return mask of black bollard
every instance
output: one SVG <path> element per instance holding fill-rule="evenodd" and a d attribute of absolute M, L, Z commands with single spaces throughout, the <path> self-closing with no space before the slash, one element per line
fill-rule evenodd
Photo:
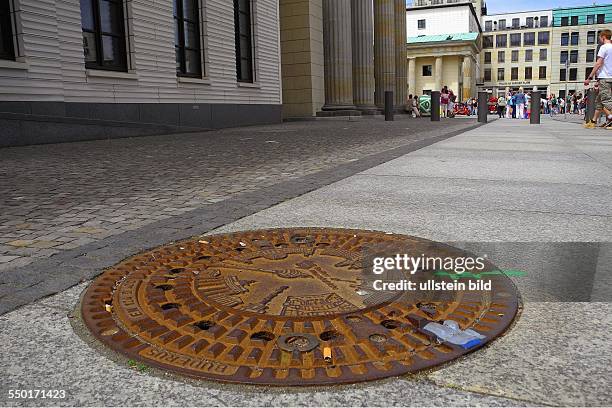
<path fill-rule="evenodd" d="M 394 100 L 393 91 L 385 91 L 385 121 L 394 121 L 394 112 L 393 114 L 394 106 Z"/>
<path fill-rule="evenodd" d="M 538 91 L 532 91 L 531 98 L 530 120 L 530 124 L 540 124 L 540 107 L 541 99 L 540 92 Z"/>
<path fill-rule="evenodd" d="M 430 112 L 431 110 L 431 121 L 440 121 L 440 91 L 432 91 L 431 94 L 431 104 L 430 102 L 431 107 Z"/>
<path fill-rule="evenodd" d="M 592 88 L 587 91 L 587 103 L 585 115 L 586 116 L 585 121 L 588 122 L 593 121 L 594 113 L 595 115 L 596 101 L 596 92 L 594 88 Z"/>
<path fill-rule="evenodd" d="M 479 92 L 478 95 L 478 122 L 483 123 L 487 123 L 488 121 L 488 93 L 486 92 Z"/>

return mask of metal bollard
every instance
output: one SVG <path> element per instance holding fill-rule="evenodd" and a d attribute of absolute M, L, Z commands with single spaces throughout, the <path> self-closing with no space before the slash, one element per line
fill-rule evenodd
<path fill-rule="evenodd" d="M 592 121 L 595 113 L 596 103 L 596 92 L 594 88 L 592 88 L 587 91 L 587 102 L 586 111 L 585 113 L 586 117 L 585 121 L 588 122 Z"/>
<path fill-rule="evenodd" d="M 530 124 L 540 124 L 540 107 L 541 99 L 540 92 L 538 91 L 532 91 L 531 98 L 530 120 Z"/>
<path fill-rule="evenodd" d="M 394 112 L 393 114 L 394 107 L 394 100 L 393 91 L 385 91 L 385 104 L 384 108 L 385 112 L 385 121 L 394 121 Z"/>
<path fill-rule="evenodd" d="M 431 121 L 440 121 L 440 91 L 432 91 L 431 94 L 431 104 L 430 102 L 431 108 Z"/>
<path fill-rule="evenodd" d="M 488 121 L 488 93 L 486 92 L 479 92 L 478 95 L 478 122 L 483 123 L 487 123 Z"/>

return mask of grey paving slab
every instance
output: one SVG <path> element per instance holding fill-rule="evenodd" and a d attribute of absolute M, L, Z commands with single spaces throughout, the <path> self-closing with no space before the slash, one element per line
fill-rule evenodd
<path fill-rule="evenodd" d="M 0 378 L 0 405 L 21 406 L 272 406 L 523 406 L 535 405 L 528 402 L 464 391 L 437 385 L 422 377 L 397 378 L 360 385 L 311 389 L 286 389 L 241 387 L 178 379 L 160 372 L 140 372 L 130 368 L 126 361 L 100 350 L 94 345 L 73 333 L 74 318 L 70 311 L 77 301 L 84 284 L 70 290 L 0 317 L 0 343 L 4 346 L 0 357 L 0 364 L 3 368 Z M 59 400 L 7 400 L 8 389 L 54 389 L 65 390 L 67 398 Z"/>
<path fill-rule="evenodd" d="M 455 387 L 466 390 L 534 401 L 539 401 L 561 406 L 612 406 L 612 389 L 609 385 L 609 380 L 612 375 L 612 355 L 608 328 L 612 326 L 612 303 L 588 303 L 527 303 L 520 319 L 513 330 L 480 353 L 434 373 L 429 376 L 436 384 Z"/>
<path fill-rule="evenodd" d="M 462 178 L 488 180 L 508 180 L 551 183 L 586 184 L 598 186 L 612 186 L 612 178 L 607 167 L 597 162 L 590 160 L 578 161 L 556 160 L 552 158 L 548 160 L 540 159 L 529 160 L 523 159 L 489 159 L 476 157 L 470 158 L 456 158 L 452 160 L 444 161 L 435 157 L 411 157 L 410 160 L 400 158 L 373 169 L 364 173 L 372 175 L 389 175 L 412 177 L 442 177 L 458 179 Z"/>

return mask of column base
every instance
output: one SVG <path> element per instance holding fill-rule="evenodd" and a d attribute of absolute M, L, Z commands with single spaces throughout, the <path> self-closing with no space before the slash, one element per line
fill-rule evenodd
<path fill-rule="evenodd" d="M 383 113 L 379 108 L 372 104 L 373 105 L 357 105 L 356 107 L 362 114 L 363 115 L 378 115 Z"/>
<path fill-rule="evenodd" d="M 319 112 L 315 113 L 317 117 L 328 117 L 351 116 L 361 116 L 361 112 L 353 105 L 324 105 Z"/>

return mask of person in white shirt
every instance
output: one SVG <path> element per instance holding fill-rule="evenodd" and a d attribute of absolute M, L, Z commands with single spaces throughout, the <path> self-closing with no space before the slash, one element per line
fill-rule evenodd
<path fill-rule="evenodd" d="M 612 31 L 606 29 L 599 32 L 599 39 L 601 46 L 597 55 L 597 60 L 590 74 L 584 82 L 584 86 L 589 86 L 591 79 L 597 77 L 599 90 L 596 101 L 596 110 L 593 118 L 590 118 L 590 121 L 586 123 L 585 127 L 590 128 L 594 128 L 602 111 L 606 114 L 608 121 L 612 120 Z"/>

